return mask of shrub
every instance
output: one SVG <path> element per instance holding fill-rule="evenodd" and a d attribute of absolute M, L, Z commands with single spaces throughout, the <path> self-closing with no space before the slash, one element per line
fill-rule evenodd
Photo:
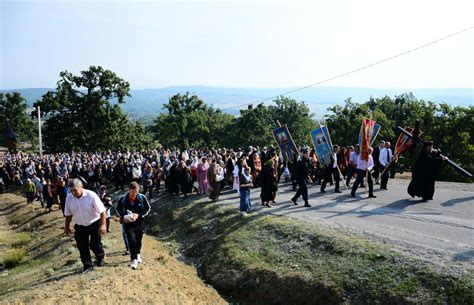
<path fill-rule="evenodd" d="M 5 252 L 3 258 L 4 265 L 8 268 L 9 268 L 13 267 L 17 265 L 27 256 L 27 252 L 23 249 L 10 249 Z"/>

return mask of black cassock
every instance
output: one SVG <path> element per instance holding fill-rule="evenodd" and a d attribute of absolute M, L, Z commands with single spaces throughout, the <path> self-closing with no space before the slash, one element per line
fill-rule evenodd
<path fill-rule="evenodd" d="M 260 173 L 261 193 L 261 198 L 262 202 L 267 202 L 273 200 L 273 193 L 276 192 L 276 186 L 274 177 L 273 172 L 273 168 L 267 165 L 265 165 Z"/>
<path fill-rule="evenodd" d="M 413 197 L 420 197 L 426 200 L 432 199 L 434 193 L 435 179 L 440 165 L 442 161 L 439 151 L 433 150 L 434 151 L 430 154 L 427 153 L 424 146 L 423 149 L 414 165 L 412 173 L 412 179 L 408 187 L 408 194 Z"/>

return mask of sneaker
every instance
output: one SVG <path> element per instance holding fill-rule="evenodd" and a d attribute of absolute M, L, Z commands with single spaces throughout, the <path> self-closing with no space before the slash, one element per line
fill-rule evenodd
<path fill-rule="evenodd" d="M 133 270 L 137 269 L 138 265 L 138 261 L 137 259 L 133 259 L 131 262 L 130 266 Z"/>
<path fill-rule="evenodd" d="M 139 255 L 138 253 L 137 258 L 138 263 L 142 263 L 142 259 L 140 253 Z"/>
<path fill-rule="evenodd" d="M 247 216 L 247 213 L 243 211 L 244 212 L 240 212 L 240 216 L 244 217 Z"/>
<path fill-rule="evenodd" d="M 92 271 L 93 269 L 93 267 L 91 266 L 89 267 L 84 267 L 82 273 L 81 271 L 81 275 L 84 275 Z"/>

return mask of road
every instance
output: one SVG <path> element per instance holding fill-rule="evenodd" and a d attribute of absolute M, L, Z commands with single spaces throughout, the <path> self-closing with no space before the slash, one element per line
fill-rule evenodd
<path fill-rule="evenodd" d="M 390 179 L 388 186 L 389 190 L 380 190 L 378 185 L 375 185 L 374 192 L 377 198 L 365 198 L 364 189 L 359 189 L 355 198 L 350 196 L 350 192 L 342 188 L 342 193 L 334 193 L 334 186 L 328 186 L 325 194 L 319 193 L 319 186 L 313 185 L 309 186 L 309 203 L 313 206 L 309 208 L 303 207 L 302 199 L 298 199 L 299 205 L 295 206 L 290 200 L 294 193 L 289 184 L 280 184 L 276 199 L 277 203 L 271 208 L 265 208 L 261 206 L 259 197 L 260 189 L 251 189 L 251 200 L 257 213 L 267 213 L 295 218 L 311 223 L 316 223 L 341 228 L 384 242 L 389 242 L 397 246 L 402 250 L 418 257 L 443 264 L 450 262 L 456 262 L 473 267 L 474 263 L 474 184 L 437 182 L 434 200 L 426 202 L 410 198 L 406 191 L 409 181 L 400 179 Z M 235 193 L 225 192 L 221 202 L 234 202 L 238 206 L 238 200 Z"/>

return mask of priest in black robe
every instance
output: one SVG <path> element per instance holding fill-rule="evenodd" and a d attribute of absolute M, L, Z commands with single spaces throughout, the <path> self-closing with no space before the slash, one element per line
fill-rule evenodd
<path fill-rule="evenodd" d="M 433 142 L 426 142 L 423 147 L 417 160 L 414 165 L 412 172 L 412 179 L 408 187 L 408 194 L 413 197 L 421 197 L 424 201 L 428 200 L 432 200 L 435 189 L 435 178 L 442 161 L 444 158 L 440 155 L 440 151 L 433 148 Z"/>

